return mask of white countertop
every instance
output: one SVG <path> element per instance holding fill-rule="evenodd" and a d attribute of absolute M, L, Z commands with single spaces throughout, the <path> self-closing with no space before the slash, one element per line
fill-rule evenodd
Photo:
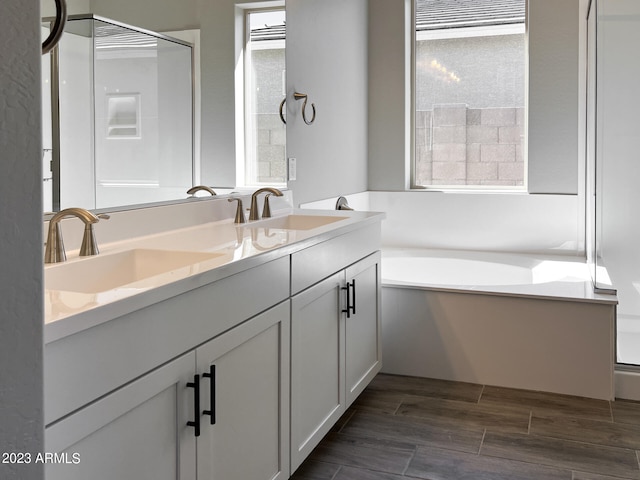
<path fill-rule="evenodd" d="M 288 214 L 332 216 L 345 218 L 319 227 L 306 230 L 287 230 L 279 228 L 266 228 L 262 225 L 270 219 L 234 225 L 232 218 L 121 241 L 100 245 L 100 256 L 107 256 L 134 249 L 143 249 L 211 253 L 216 255 L 199 262 L 109 290 L 96 293 L 85 293 L 49 289 L 46 284 L 47 270 L 61 268 L 70 263 L 91 261 L 91 257 L 78 257 L 78 251 L 67 252 L 68 260 L 63 264 L 45 265 L 45 307 L 45 343 L 51 342 L 202 286 L 300 250 L 361 227 L 366 224 L 382 221 L 384 213 L 371 212 L 293 209 L 285 212 L 279 212 L 273 218 Z"/>

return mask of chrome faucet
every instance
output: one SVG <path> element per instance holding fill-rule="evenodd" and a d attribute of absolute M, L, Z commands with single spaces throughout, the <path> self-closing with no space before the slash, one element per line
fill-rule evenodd
<path fill-rule="evenodd" d="M 197 186 L 195 186 L 189 189 L 186 193 L 192 196 L 195 196 L 195 193 L 199 191 L 205 191 L 209 193 L 213 196 L 217 195 L 216 194 L 214 190 L 207 186 L 201 185 Z"/>
<path fill-rule="evenodd" d="M 260 219 L 258 212 L 257 196 L 263 193 L 267 193 L 279 197 L 284 195 L 279 189 L 270 187 L 266 187 L 258 190 L 253 193 L 251 199 L 251 203 L 249 220 L 256 220 Z M 267 218 L 271 217 L 270 206 L 269 207 L 268 194 L 265 199 L 262 216 L 263 218 Z"/>
<path fill-rule="evenodd" d="M 353 208 L 349 206 L 347 199 L 343 196 L 340 196 L 337 200 L 335 208 L 337 210 L 348 210 L 352 211 L 354 209 Z"/>
<path fill-rule="evenodd" d="M 83 221 L 85 225 L 84 234 L 80 250 L 80 256 L 88 256 L 97 255 L 99 252 L 94 234 L 93 225 L 101 219 L 110 219 L 109 215 L 103 214 L 96 215 L 83 208 L 66 208 L 50 218 L 46 245 L 44 262 L 48 264 L 63 262 L 66 260 L 66 255 L 61 230 L 60 221 L 64 218 L 74 216 Z"/>

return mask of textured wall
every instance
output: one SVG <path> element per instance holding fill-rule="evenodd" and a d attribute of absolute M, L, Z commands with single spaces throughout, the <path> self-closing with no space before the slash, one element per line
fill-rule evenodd
<path fill-rule="evenodd" d="M 43 396 L 42 331 L 43 327 L 42 304 L 42 165 L 40 103 L 40 55 L 39 0 L 3 0 L 0 18 L 0 135 L 0 240 L 1 249 L 0 274 L 0 452 L 31 452 L 35 454 L 43 451 Z M 0 479 L 34 480 L 43 478 L 42 465 L 32 463 L 28 465 L 0 464 Z"/>

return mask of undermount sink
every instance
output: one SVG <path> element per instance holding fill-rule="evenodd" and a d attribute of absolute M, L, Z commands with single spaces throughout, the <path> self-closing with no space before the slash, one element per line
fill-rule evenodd
<path fill-rule="evenodd" d="M 293 214 L 289 215 L 262 220 L 253 225 L 249 224 L 249 226 L 290 230 L 309 230 L 323 226 L 349 218 L 350 217 L 318 215 L 312 215 Z"/>
<path fill-rule="evenodd" d="M 152 277 L 195 265 L 201 262 L 213 259 L 224 254 L 144 249 L 133 249 L 118 253 L 88 257 L 75 261 L 47 266 L 44 273 L 46 289 L 68 291 L 82 293 L 97 293 L 111 290 L 131 284 Z"/>

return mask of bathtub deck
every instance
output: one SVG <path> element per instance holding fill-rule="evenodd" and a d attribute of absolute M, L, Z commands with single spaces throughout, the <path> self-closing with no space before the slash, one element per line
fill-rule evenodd
<path fill-rule="evenodd" d="M 383 253 L 382 282 L 384 287 L 420 289 L 445 292 L 462 292 L 473 294 L 520 297 L 616 305 L 618 301 L 616 294 L 595 293 L 588 268 L 583 259 L 573 256 L 529 254 L 514 254 L 499 252 L 460 251 L 384 247 Z M 386 274 L 387 267 L 385 259 L 404 260 L 410 259 L 409 267 L 403 272 L 393 271 L 391 275 Z M 420 263 L 424 258 L 437 262 L 434 271 Z M 530 271 L 531 278 L 525 280 L 510 272 Z M 450 280 L 442 281 L 443 275 Z"/>
<path fill-rule="evenodd" d="M 438 380 L 424 379 L 380 374 L 364 392 L 330 434 L 319 445 L 291 480 L 399 480 L 411 478 L 519 480 L 640 479 L 640 402 L 599 400 Z"/>

